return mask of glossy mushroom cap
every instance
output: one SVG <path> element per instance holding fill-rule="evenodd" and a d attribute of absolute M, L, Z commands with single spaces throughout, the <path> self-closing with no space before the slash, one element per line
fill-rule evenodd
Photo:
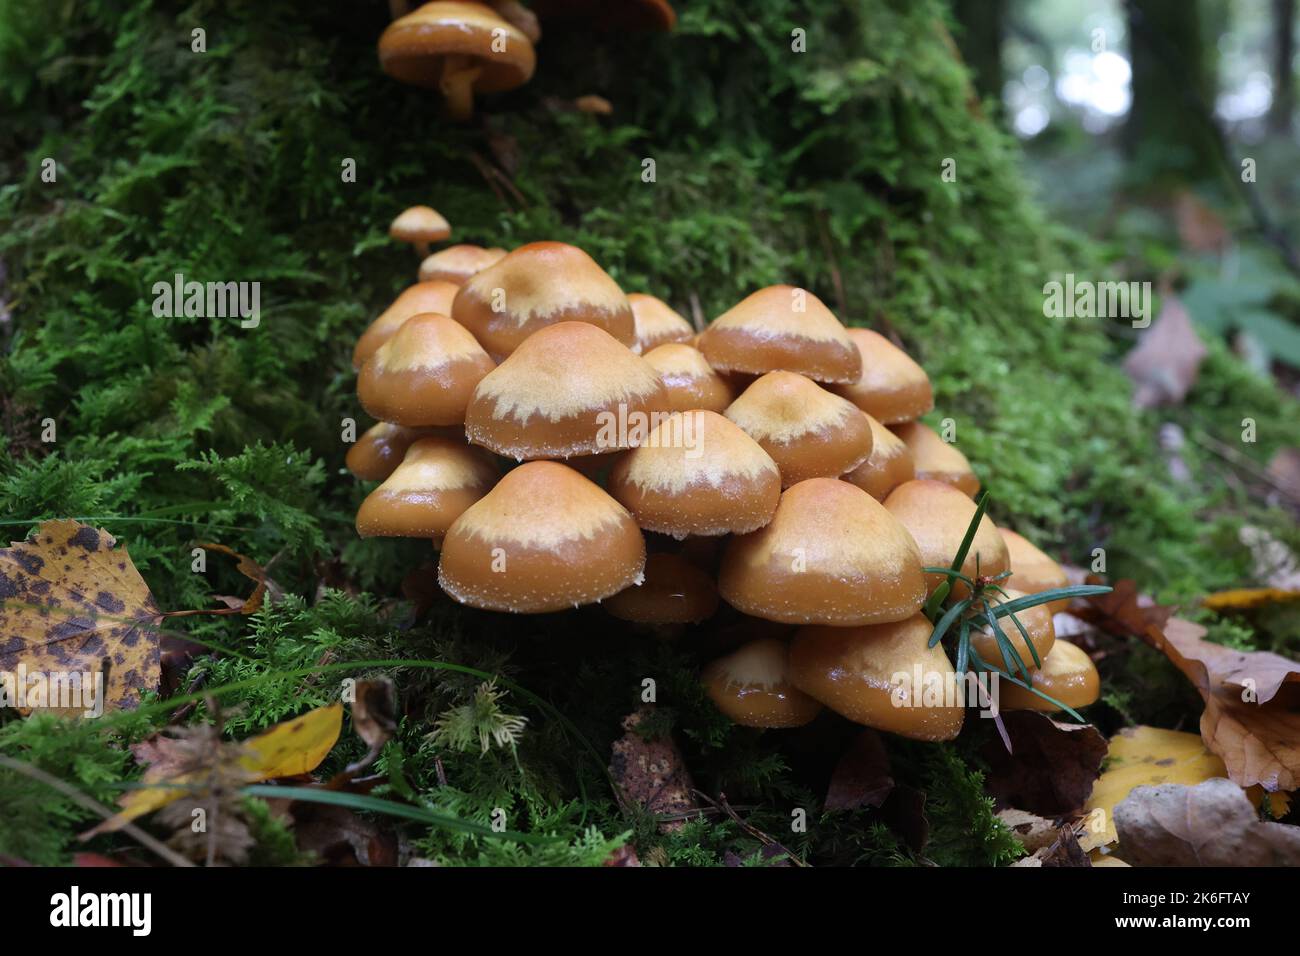
<path fill-rule="evenodd" d="M 616 282 L 586 253 L 574 246 L 556 242 L 535 242 L 518 248 L 468 280 L 456 297 L 451 314 L 477 337 L 487 351 L 497 357 L 509 356 L 526 339 L 540 329 L 563 322 L 584 322 L 599 328 L 629 348 L 636 343 L 635 325 L 630 305 Z"/>
<path fill-rule="evenodd" d="M 363 481 L 382 481 L 390 476 L 401 462 L 411 445 L 420 438 L 438 434 L 443 429 L 433 428 L 412 428 L 385 422 L 378 422 L 366 431 L 347 452 L 345 463 L 354 476 Z M 446 437 L 463 437 L 463 430 L 448 428 Z"/>
<path fill-rule="evenodd" d="M 1044 660 L 1056 642 L 1052 614 L 1046 605 L 1039 605 L 1013 613 L 1029 636 L 1030 642 L 1040 661 Z M 991 630 L 985 625 L 971 631 L 972 648 L 978 652 L 983 662 L 1001 668 L 1005 666 L 997 639 Z M 1038 667 L 1024 637 L 1008 615 L 997 619 L 1002 631 L 1019 654 L 1026 667 L 1032 670 Z M 1006 588 L 1006 602 L 1026 595 L 1022 591 Z M 989 603 L 994 609 L 1005 600 L 994 596 Z"/>
<path fill-rule="evenodd" d="M 698 410 L 667 416 L 638 447 L 633 449 L 615 466 L 609 480 L 609 492 L 632 512 L 641 528 L 683 538 L 689 535 L 713 536 L 754 531 L 770 522 L 780 500 L 780 478 L 776 465 L 763 449 L 732 423 L 714 412 Z"/>
<path fill-rule="evenodd" d="M 920 554 L 908 533 L 881 504 L 853 485 L 835 479 L 815 478 L 784 491 L 773 520 L 762 529 L 731 540 L 720 567 L 719 592 L 730 605 L 753 616 L 784 623 L 850 626 L 902 620 L 916 613 L 924 603 L 926 591 Z"/>
<path fill-rule="evenodd" d="M 506 255 L 506 250 L 499 248 L 485 248 L 470 244 L 457 244 L 429 255 L 421 262 L 418 278 L 422 281 L 444 281 L 460 287 L 474 275 L 499 261 Z M 450 313 L 450 305 L 444 311 Z"/>
<path fill-rule="evenodd" d="M 957 449 L 954 444 L 946 442 L 932 429 L 920 422 L 910 422 L 892 427 L 895 434 L 904 441 L 913 456 L 916 478 L 938 481 L 951 485 L 972 498 L 980 491 L 980 483 L 964 454 Z"/>
<path fill-rule="evenodd" d="M 713 321 L 699 337 L 698 346 L 712 366 L 719 371 L 761 374 L 776 370 L 785 370 L 802 374 L 816 381 L 852 383 L 862 375 L 861 357 L 846 329 L 824 304 L 809 291 L 788 286 L 771 286 L 754 293 Z"/>
<path fill-rule="evenodd" d="M 426 245 L 430 243 L 442 241 L 450 237 L 451 231 L 450 223 L 439 213 L 425 204 L 410 207 L 397 216 L 390 225 L 389 234 L 393 239 L 406 243 Z"/>
<path fill-rule="evenodd" d="M 604 601 L 601 606 L 613 617 L 630 622 L 646 624 L 689 624 L 707 620 L 716 612 L 719 600 L 715 583 L 710 576 L 694 564 L 677 554 L 658 552 L 649 555 L 646 560 L 643 581 L 624 590 Z"/>
<path fill-rule="evenodd" d="M 1004 583 L 1003 587 L 1013 587 L 1027 594 L 1035 594 L 1069 585 L 1069 579 L 1062 566 L 1016 532 L 999 528 L 1008 549 L 1012 576 Z M 1051 602 L 1047 606 L 1052 614 L 1066 611 L 1070 603 L 1069 598 Z"/>
<path fill-rule="evenodd" d="M 795 686 L 834 711 L 855 722 L 917 740 L 944 741 L 956 738 L 963 724 L 965 693 L 942 646 L 926 647 L 934 626 L 920 614 L 898 622 L 848 628 L 816 626 L 803 628 L 795 636 L 790 649 L 790 677 Z"/>
<path fill-rule="evenodd" d="M 529 462 L 512 470 L 483 498 L 467 509 L 447 531 L 440 556 L 439 581 L 444 591 L 459 602 L 482 609 L 520 613 L 546 613 L 599 601 L 641 581 L 645 562 L 644 537 L 627 511 L 597 486 L 567 466 L 554 462 Z"/>
<path fill-rule="evenodd" d="M 644 359 L 658 374 L 667 396 L 669 409 L 676 412 L 702 409 L 721 413 L 736 397 L 730 384 L 712 368 L 698 350 L 684 343 L 669 343 L 652 349 L 643 355 Z"/>
<path fill-rule="evenodd" d="M 394 473 L 365 499 L 357 513 L 356 526 L 360 536 L 426 537 L 439 541 L 452 524 L 466 509 L 484 496 L 499 478 L 496 462 L 485 452 L 450 438 L 428 437 L 414 441 Z"/>
<path fill-rule="evenodd" d="M 420 282 L 405 289 L 384 312 L 371 322 L 360 338 L 354 350 L 352 362 L 354 369 L 359 370 L 372 355 L 413 315 L 424 313 L 450 314 L 452 303 L 460 287 L 443 281 Z"/>
<path fill-rule="evenodd" d="M 802 375 L 784 371 L 766 373 L 747 388 L 725 411 L 725 415 L 756 441 L 777 462 L 784 488 L 813 477 L 837 477 L 854 469 L 868 459 L 872 449 L 871 429 L 864 415 L 848 401 L 827 391 Z"/>
<path fill-rule="evenodd" d="M 932 387 L 927 374 L 911 357 L 877 332 L 859 328 L 850 328 L 847 333 L 858 348 L 862 358 L 862 373 L 855 383 L 834 386 L 832 390 L 849 400 L 884 424 L 895 424 L 915 420 L 933 409 Z"/>
<path fill-rule="evenodd" d="M 414 11 L 392 22 L 381 35 L 378 47 L 380 63 L 384 72 L 402 82 L 422 87 L 446 89 L 449 59 L 454 67 L 464 67 L 470 74 L 466 80 L 475 92 L 501 92 L 519 87 L 530 79 L 535 68 L 535 50 L 527 36 L 488 7 L 477 3 L 439 0 L 422 5 Z"/>
<path fill-rule="evenodd" d="M 951 567 L 976 509 L 975 502 L 951 486 L 934 480 L 916 479 L 899 485 L 885 499 L 884 506 L 910 534 L 919 549 L 923 565 L 930 567 Z M 993 577 L 1009 569 L 1009 557 L 1006 546 L 994 523 L 985 514 L 980 523 L 961 569 L 962 573 L 973 579 L 977 574 Z M 970 588 L 955 578 L 950 592 L 957 597 L 967 596 Z M 927 575 L 927 589 L 932 592 L 945 578 L 936 573 Z"/>
<path fill-rule="evenodd" d="M 465 419 L 468 440 L 517 460 L 591 455 L 630 447 L 648 434 L 652 415 L 666 411 L 666 398 L 654 370 L 600 328 L 583 322 L 570 321 L 542 328 L 478 384 Z"/>
<path fill-rule="evenodd" d="M 1095 703 L 1100 695 L 1100 682 L 1097 670 L 1087 653 L 1077 646 L 1063 639 L 1057 639 L 1049 655 L 1044 658 L 1042 667 L 1032 672 L 1030 683 L 1033 688 L 1067 706 L 1077 709 Z M 999 680 L 999 707 L 1004 711 L 1019 710 L 1033 710 L 1048 712 L 1059 710 L 1052 703 L 1009 681 Z"/>
<path fill-rule="evenodd" d="M 466 408 L 480 380 L 493 369 L 493 363 L 468 331 L 443 314 L 426 313 L 409 318 L 397 332 L 372 355 L 360 372 L 357 385 L 358 398 L 366 411 L 377 419 L 407 426 L 454 425 L 465 422 Z"/>
<path fill-rule="evenodd" d="M 701 675 L 707 694 L 722 713 L 739 725 L 762 728 L 785 728 L 802 726 L 813 720 L 822 708 L 820 704 L 792 685 L 789 678 L 788 649 L 785 643 L 775 638 L 762 638 L 744 645 L 730 654 L 715 660 L 704 668 Z"/>
<path fill-rule="evenodd" d="M 872 450 L 867 460 L 842 478 L 861 488 L 877 500 L 882 501 L 895 487 L 915 477 L 913 458 L 905 443 L 887 428 L 864 411 L 872 436 Z"/>
<path fill-rule="evenodd" d="M 650 295 L 639 293 L 629 293 L 626 297 L 633 314 L 636 340 L 632 350 L 641 355 L 663 344 L 689 342 L 695 334 L 692 326 L 680 315 L 660 299 Z"/>

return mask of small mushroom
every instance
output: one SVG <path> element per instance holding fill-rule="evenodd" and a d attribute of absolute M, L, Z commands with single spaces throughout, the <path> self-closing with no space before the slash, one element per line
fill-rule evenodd
<path fill-rule="evenodd" d="M 933 626 L 919 613 L 901 621 L 861 627 L 806 627 L 797 632 L 790 647 L 790 679 L 797 688 L 851 721 L 913 739 L 936 742 L 954 739 L 963 726 L 965 697 L 943 646 L 927 647 Z"/>
<path fill-rule="evenodd" d="M 356 527 L 360 536 L 415 537 L 430 538 L 438 542 L 457 518 L 490 490 L 500 476 L 496 463 L 485 451 L 467 446 L 463 441 L 442 437 L 425 437 L 414 442 L 395 471 L 363 501 L 356 518 Z"/>
<path fill-rule="evenodd" d="M 1097 670 L 1089 655 L 1076 645 L 1063 639 L 1057 639 L 1050 653 L 1045 657 L 1041 668 L 1030 673 L 1030 684 L 1036 690 L 1071 708 L 1081 708 L 1096 702 L 1100 695 L 1100 682 Z M 1001 710 L 1033 710 L 1050 713 L 1060 709 L 1047 700 L 1009 681 L 999 680 L 998 685 L 998 703 Z"/>
<path fill-rule="evenodd" d="M 470 244 L 457 244 L 425 257 L 419 268 L 419 278 L 421 282 L 432 281 L 444 281 L 460 287 L 474 275 L 499 261 L 506 255 L 506 250 L 499 248 L 485 248 Z M 444 312 L 450 313 L 450 303 Z"/>
<path fill-rule="evenodd" d="M 904 442 L 876 419 L 864 412 L 872 433 L 872 450 L 867 460 L 843 477 L 881 502 L 895 487 L 915 477 L 914 462 L 910 451 Z"/>
<path fill-rule="evenodd" d="M 629 513 L 604 491 L 572 469 L 555 462 L 536 461 L 514 468 L 485 496 L 470 507 L 453 523 L 444 540 L 439 565 L 439 583 L 458 602 L 482 609 L 518 613 L 545 613 L 597 602 L 641 581 L 645 563 L 645 540 Z"/>
<path fill-rule="evenodd" d="M 951 567 L 976 510 L 976 503 L 949 485 L 932 480 L 917 479 L 900 484 L 885 499 L 884 506 L 910 534 L 919 549 L 923 565 L 930 567 Z M 981 520 L 961 568 L 962 573 L 973 579 L 977 574 L 992 578 L 1009 569 L 1009 557 L 1006 546 L 992 520 L 986 514 Z M 954 578 L 950 592 L 957 598 L 968 596 L 970 592 L 966 584 Z M 932 593 L 945 578 L 942 574 L 927 574 L 927 588 Z"/>
<path fill-rule="evenodd" d="M 951 485 L 972 498 L 979 492 L 980 483 L 965 455 L 951 443 L 945 441 L 933 430 L 921 422 L 911 422 L 891 427 L 895 434 L 904 441 L 913 456 L 916 478 L 938 481 Z"/>
<path fill-rule="evenodd" d="M 638 354 L 645 354 L 662 344 L 690 342 L 695 332 L 686 320 L 660 299 L 643 293 L 629 293 L 626 297 L 633 314 L 636 341 L 632 348 Z"/>
<path fill-rule="evenodd" d="M 418 439 L 439 433 L 443 429 L 433 428 L 413 428 L 386 422 L 378 422 L 366 431 L 347 452 L 345 464 L 355 477 L 364 481 L 382 481 L 390 476 L 400 463 L 411 445 Z M 456 429 L 462 436 L 464 431 Z"/>
<path fill-rule="evenodd" d="M 1035 594 L 1069 585 L 1070 581 L 1064 569 L 1058 563 L 1016 532 L 1000 528 L 1000 532 L 1008 548 L 1012 575 L 1004 585 L 1014 587 L 1027 594 Z M 1047 606 L 1053 614 L 1066 611 L 1070 603 L 1069 598 L 1050 602 Z"/>
<path fill-rule="evenodd" d="M 643 581 L 627 588 L 602 602 L 603 609 L 612 616 L 621 620 L 659 628 L 698 623 L 713 617 L 719 602 L 716 585 L 710 576 L 694 564 L 677 554 L 658 551 L 647 556 Z M 671 636 L 671 631 L 659 630 L 665 636 Z"/>
<path fill-rule="evenodd" d="M 789 675 L 787 644 L 775 638 L 762 638 L 751 642 L 707 665 L 701 673 L 706 692 L 719 710 L 738 725 L 759 728 L 786 728 L 802 726 L 812 721 L 822 709 L 822 705 L 792 685 Z"/>
<path fill-rule="evenodd" d="M 777 370 L 796 372 L 820 382 L 853 383 L 863 374 L 861 357 L 846 329 L 820 299 L 807 290 L 779 285 L 760 289 L 714 320 L 698 338 L 698 347 L 712 366 L 719 371 L 761 374 Z"/>
<path fill-rule="evenodd" d="M 614 467 L 609 484 L 610 493 L 632 512 L 642 528 L 679 538 L 750 532 L 769 523 L 780 500 L 780 478 L 776 465 L 763 449 L 736 426 L 715 412 L 696 410 L 668 416 Z"/>
<path fill-rule="evenodd" d="M 636 343 L 635 324 L 631 308 L 619 285 L 589 256 L 578 247 L 556 242 L 536 242 L 519 247 L 468 280 L 457 295 L 450 315 L 467 327 L 494 357 L 507 357 L 529 336 L 547 326 L 570 321 L 585 322 L 603 330 L 630 349 Z"/>
<path fill-rule="evenodd" d="M 756 441 L 777 463 L 784 488 L 814 477 L 838 477 L 856 468 L 868 459 L 872 448 L 872 433 L 865 416 L 848 401 L 827 391 L 802 375 L 784 371 L 766 373 L 748 387 L 723 413 Z"/>
<path fill-rule="evenodd" d="M 641 359 L 597 326 L 581 322 L 569 321 L 542 327 L 478 384 L 464 420 L 469 441 L 516 460 L 593 455 L 627 448 L 636 443 L 638 423 L 666 410 L 666 398 L 655 372 Z M 639 435 L 647 434 L 648 425 L 642 425 Z"/>
<path fill-rule="evenodd" d="M 574 108 L 579 112 L 594 115 L 603 115 L 607 116 L 613 114 L 613 107 L 609 100 L 602 96 L 595 94 L 588 94 L 577 97 L 573 102 Z"/>
<path fill-rule="evenodd" d="M 407 426 L 455 425 L 465 423 L 466 408 L 480 380 L 493 370 L 494 364 L 469 332 L 445 315 L 425 313 L 411 317 L 368 360 L 358 376 L 357 393 L 363 408 L 377 419 Z"/>
<path fill-rule="evenodd" d="M 901 620 L 915 614 L 925 601 L 926 588 L 920 552 L 908 533 L 881 504 L 853 485 L 835 479 L 813 478 L 785 490 L 772 521 L 761 530 L 731 539 L 720 568 L 719 591 L 724 600 L 745 614 L 783 623 L 851 626 Z"/>
<path fill-rule="evenodd" d="M 668 408 L 673 411 L 686 411 L 700 409 L 721 413 L 734 399 L 735 393 L 730 384 L 710 366 L 702 354 L 696 348 L 684 343 L 669 343 L 654 348 L 644 354 L 644 359 L 658 374 L 668 399 Z"/>
<path fill-rule="evenodd" d="M 849 328 L 848 333 L 862 355 L 862 373 L 855 383 L 833 386 L 832 390 L 849 400 L 884 424 L 890 425 L 915 420 L 933 409 L 932 387 L 928 375 L 909 355 L 877 332 L 860 328 Z"/>
<path fill-rule="evenodd" d="M 421 281 L 403 290 L 388 308 L 372 321 L 360 338 L 355 347 L 352 360 L 354 370 L 359 370 L 372 355 L 413 315 L 424 313 L 450 314 L 452 303 L 460 287 L 443 281 Z"/>
<path fill-rule="evenodd" d="M 430 206 L 418 205 L 406 209 L 394 219 L 390 226 L 389 234 L 395 240 L 411 244 L 422 258 L 428 256 L 431 243 L 444 241 L 450 237 L 451 227 L 444 217 Z"/>
<path fill-rule="evenodd" d="M 1046 605 L 1037 605 L 1015 613 L 1016 618 L 1029 636 L 1029 643 L 1037 653 L 1038 661 L 1043 661 L 1055 645 L 1056 637 L 1051 612 Z M 971 631 L 972 646 L 985 663 L 1000 667 L 1004 666 L 999 643 L 990 628 L 985 624 Z M 1033 670 L 1038 666 L 1019 628 L 1006 616 L 997 619 L 1001 629 L 1028 669 Z M 1022 591 L 1006 588 L 1006 598 L 996 597 L 990 599 L 990 605 L 995 608 L 1001 603 L 1025 596 Z"/>

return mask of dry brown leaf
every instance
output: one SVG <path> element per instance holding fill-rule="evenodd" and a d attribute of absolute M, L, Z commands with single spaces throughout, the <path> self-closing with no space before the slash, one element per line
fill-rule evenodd
<path fill-rule="evenodd" d="M 1119 636 L 1145 636 L 1149 627 L 1161 627 L 1172 616 L 1173 608 L 1156 604 L 1151 598 L 1138 592 L 1136 583 L 1130 579 L 1121 579 L 1113 584 L 1110 593 L 1091 596 L 1073 606 L 1072 613 L 1110 633 Z M 1094 575 L 1088 575 L 1087 584 L 1102 584 L 1104 580 Z"/>
<path fill-rule="evenodd" d="M 1058 827 L 1054 821 L 1023 810 L 1008 808 L 997 813 L 997 817 L 1010 831 L 1013 837 L 1027 850 L 1032 853 L 1048 846 L 1056 840 Z"/>
<path fill-rule="evenodd" d="M 1125 357 L 1123 368 L 1135 385 L 1133 404 L 1141 409 L 1166 404 L 1180 405 L 1196 381 L 1201 363 L 1208 353 L 1198 336 L 1182 303 L 1172 295 L 1165 295 L 1159 316 L 1153 324 L 1141 334 L 1138 345 Z"/>
<path fill-rule="evenodd" d="M 1093 726 L 1057 722 L 1046 714 L 1030 711 L 1003 713 L 1002 718 L 1012 749 L 1010 754 L 1000 738 L 992 739 L 980 752 L 990 767 L 985 787 L 999 802 L 1050 817 L 1061 817 L 1081 808 L 1088 799 L 1107 752 L 1107 741 Z"/>
<path fill-rule="evenodd" d="M 871 729 L 866 729 L 856 737 L 839 761 L 832 775 L 824 805 L 827 810 L 852 810 L 864 807 L 880 807 L 894 788 L 895 782 L 891 774 L 889 759 L 879 734 Z"/>
<path fill-rule="evenodd" d="M 657 815 L 677 814 L 696 809 L 692 794 L 694 784 L 679 749 L 670 738 L 647 740 L 635 728 L 652 713 L 652 708 L 644 707 L 624 718 L 622 725 L 627 732 L 613 743 L 610 771 L 626 799 Z M 684 820 L 662 822 L 660 829 L 667 831 L 682 828 Z"/>

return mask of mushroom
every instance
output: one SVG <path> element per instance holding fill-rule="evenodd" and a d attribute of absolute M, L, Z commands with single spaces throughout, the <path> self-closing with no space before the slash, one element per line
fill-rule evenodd
<path fill-rule="evenodd" d="M 895 487 L 915 477 L 914 462 L 910 451 L 902 440 L 872 416 L 864 412 L 872 434 L 872 449 L 869 458 L 855 469 L 844 475 L 843 479 L 856 485 L 881 502 Z"/>
<path fill-rule="evenodd" d="M 813 720 L 823 706 L 790 683 L 787 644 L 775 638 L 762 638 L 748 643 L 731 653 L 708 664 L 701 673 L 706 692 L 720 711 L 738 725 L 759 728 L 786 728 L 802 726 Z"/>
<path fill-rule="evenodd" d="M 425 257 L 419 268 L 419 281 L 442 281 L 460 287 L 474 275 L 497 262 L 506 255 L 506 250 L 499 248 L 485 248 L 470 244 L 457 244 Z M 450 313 L 450 304 L 443 312 Z"/>
<path fill-rule="evenodd" d="M 418 205 L 406 209 L 394 219 L 390 226 L 389 234 L 393 239 L 411 244 L 422 258 L 428 257 L 431 243 L 442 241 L 450 237 L 451 227 L 444 217 L 430 206 Z"/>
<path fill-rule="evenodd" d="M 666 397 L 653 369 L 599 327 L 582 322 L 570 321 L 544 327 L 525 341 L 511 356 L 479 382 L 464 420 L 469 441 L 518 460 L 592 455 L 630 447 L 648 432 L 651 415 L 666 412 Z"/>
<path fill-rule="evenodd" d="M 612 616 L 621 620 L 662 629 L 677 625 L 697 623 L 708 619 L 716 612 L 719 601 L 715 583 L 708 574 L 680 555 L 666 552 L 655 552 L 646 557 L 643 582 L 631 586 L 604 601 L 602 607 Z M 671 636 L 670 630 L 657 630 L 665 636 Z"/>
<path fill-rule="evenodd" d="M 731 539 L 720 566 L 719 591 L 724 600 L 745 614 L 784 623 L 851 626 L 901 620 L 917 613 L 925 600 L 926 588 L 920 553 L 908 533 L 881 504 L 850 483 L 815 477 L 785 490 L 772 521 L 759 531 Z"/>
<path fill-rule="evenodd" d="M 568 25 L 586 25 L 597 31 L 638 32 L 666 32 L 672 30 L 676 22 L 676 13 L 668 0 L 534 0 L 531 7 L 540 19 Z"/>
<path fill-rule="evenodd" d="M 1056 641 L 1052 615 L 1047 605 L 1038 605 L 1013 613 L 1029 637 L 1029 645 L 1020 630 L 1008 615 L 997 619 L 999 625 L 1027 668 L 1032 670 L 1039 666 L 1035 661 L 1035 655 L 1030 649 L 1031 644 L 1039 662 L 1043 661 L 1052 649 Z M 972 646 L 984 662 L 997 666 L 1004 663 L 998 641 L 990 628 L 984 623 L 971 631 Z M 991 607 L 1025 596 L 1023 592 L 1008 587 L 1005 591 L 1005 597 L 992 597 L 989 602 Z M 977 615 L 974 619 L 978 623 L 982 618 Z"/>
<path fill-rule="evenodd" d="M 872 433 L 865 416 L 848 401 L 827 391 L 802 375 L 785 371 L 775 371 L 763 375 L 747 388 L 725 411 L 726 417 L 738 425 L 776 461 L 784 488 L 813 477 L 837 477 L 854 469 L 867 460 L 872 450 Z"/>
<path fill-rule="evenodd" d="M 460 287 L 444 281 L 422 281 L 403 290 L 388 308 L 370 323 L 356 344 L 352 360 L 354 370 L 359 370 L 372 355 L 413 315 L 424 313 L 450 314 L 452 303 Z"/>
<path fill-rule="evenodd" d="M 535 68 L 535 50 L 527 36 L 488 7 L 476 3 L 435 0 L 392 22 L 380 37 L 378 48 L 380 63 L 384 72 L 400 81 L 417 86 L 440 89 L 446 101 L 449 115 L 456 120 L 467 120 L 473 113 L 473 93 L 501 92 L 517 88 L 529 80 Z"/>
<path fill-rule="evenodd" d="M 916 478 L 938 481 L 951 485 L 972 498 L 979 492 L 980 483 L 966 457 L 953 444 L 946 442 L 933 430 L 921 422 L 911 422 L 893 426 L 894 433 L 905 442 L 913 457 Z"/>
<path fill-rule="evenodd" d="M 616 465 L 609 479 L 609 492 L 632 512 L 641 528 L 681 538 L 691 535 L 710 536 L 753 531 L 770 522 L 780 500 L 780 476 L 776 465 L 765 451 L 734 424 L 712 411 L 696 410 L 668 416 Z"/>
<path fill-rule="evenodd" d="M 344 463 L 354 476 L 363 481 L 382 481 L 390 476 L 400 463 L 411 445 L 418 439 L 442 431 L 436 428 L 413 428 L 386 422 L 378 422 L 366 431 L 352 446 L 347 453 Z"/>
<path fill-rule="evenodd" d="M 868 329 L 852 328 L 847 331 L 862 357 L 862 374 L 851 384 L 834 386 L 832 390 L 849 400 L 884 424 L 896 424 L 914 420 L 933 409 L 932 387 L 928 375 L 912 358 L 879 333 Z"/>
<path fill-rule="evenodd" d="M 458 602 L 482 609 L 518 613 L 546 613 L 599 601 L 641 581 L 645 563 L 644 537 L 627 511 L 597 486 L 569 467 L 553 461 L 529 462 L 510 471 L 489 493 L 470 507 L 452 524 L 444 539 L 439 566 L 439 583 Z"/>
<path fill-rule="evenodd" d="M 1070 582 L 1067 574 L 1059 564 L 1018 533 L 1000 528 L 1000 532 L 1008 548 L 1012 576 L 1005 582 L 1005 586 L 1012 586 L 1027 594 L 1035 594 L 1054 589 L 1068 586 Z M 1069 598 L 1048 602 L 1047 606 L 1053 614 L 1066 611 L 1070 603 Z"/>
<path fill-rule="evenodd" d="M 1043 659 L 1042 667 L 1030 673 L 1030 684 L 1034 689 L 1069 707 L 1077 709 L 1095 703 L 1100 695 L 1100 683 L 1097 669 L 1088 654 L 1076 645 L 1063 639 L 1057 639 L 1050 653 Z M 1044 712 L 1054 712 L 1060 709 L 1049 701 L 1009 681 L 999 680 L 998 685 L 998 703 L 1001 710 L 1034 710 Z"/>
<path fill-rule="evenodd" d="M 526 338 L 544 327 L 567 321 L 585 322 L 601 329 L 629 348 L 636 343 L 635 324 L 630 305 L 615 281 L 587 254 L 575 246 L 554 242 L 534 242 L 518 248 L 468 280 L 457 295 L 451 315 L 469 329 L 492 355 L 499 357 L 509 356 Z"/>
<path fill-rule="evenodd" d="M 698 350 L 685 343 L 669 343 L 654 348 L 644 354 L 644 359 L 658 374 L 668 399 L 668 408 L 673 411 L 685 411 L 702 409 L 721 413 L 733 401 L 735 394 L 729 383 L 712 368 Z"/>
<path fill-rule="evenodd" d="M 885 499 L 884 506 L 910 534 L 919 549 L 923 565 L 930 567 L 951 567 L 976 510 L 975 502 L 949 485 L 932 480 L 917 479 L 900 484 Z M 977 574 L 994 578 L 1009 569 L 1009 556 L 1006 546 L 994 523 L 985 515 L 981 520 L 960 571 L 972 580 Z M 957 579 L 952 579 L 951 594 L 959 598 L 970 595 L 969 586 Z M 934 572 L 927 576 L 927 588 L 932 593 L 946 577 Z"/>
<path fill-rule="evenodd" d="M 357 513 L 356 526 L 359 536 L 424 537 L 439 542 L 450 526 L 466 509 L 484 496 L 498 479 L 499 473 L 494 459 L 484 451 L 467 446 L 464 442 L 444 437 L 426 437 L 415 441 L 391 476 L 367 496 Z"/>
<path fill-rule="evenodd" d="M 960 731 L 965 717 L 963 689 L 942 646 L 927 646 L 933 627 L 924 616 L 916 614 L 901 621 L 854 628 L 815 626 L 799 629 L 791 643 L 789 671 L 793 685 L 850 721 L 917 740 L 942 741 L 954 739 Z"/>
<path fill-rule="evenodd" d="M 824 304 L 809 291 L 777 284 L 757 291 L 717 318 L 699 336 L 698 347 L 712 366 L 719 371 L 761 374 L 776 370 L 797 372 L 819 382 L 852 383 L 862 375 L 861 357 L 846 329 Z"/>
<path fill-rule="evenodd" d="M 638 354 L 644 354 L 663 344 L 689 342 L 695 334 L 692 326 L 680 315 L 660 299 L 650 295 L 639 293 L 628 293 L 626 298 L 633 315 L 636 340 L 632 350 Z"/>
<path fill-rule="evenodd" d="M 364 409 L 377 419 L 407 426 L 454 425 L 464 423 L 467 406 L 480 380 L 493 370 L 494 364 L 469 332 L 446 316 L 434 313 L 424 313 L 411 317 L 368 360 L 358 376 L 357 395 Z"/>

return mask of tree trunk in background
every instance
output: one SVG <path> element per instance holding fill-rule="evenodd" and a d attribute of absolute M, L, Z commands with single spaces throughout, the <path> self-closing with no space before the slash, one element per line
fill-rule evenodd
<path fill-rule="evenodd" d="M 956 39 L 963 58 L 972 72 L 976 89 L 981 98 L 992 98 L 1000 104 L 1004 79 L 1001 50 L 1007 0 L 953 0 L 954 16 L 960 28 Z"/>
<path fill-rule="evenodd" d="M 1273 98 L 1269 115 L 1269 127 L 1273 132 L 1284 135 L 1289 134 L 1292 127 L 1292 116 L 1294 108 L 1294 91 L 1295 83 L 1292 66 L 1295 51 L 1294 36 L 1294 26 L 1296 7 L 1296 0 L 1273 0 L 1274 57 L 1273 62 Z"/>
<path fill-rule="evenodd" d="M 1218 143 L 1211 112 L 1214 97 L 1212 43 L 1207 46 L 1202 30 L 1199 0 L 1127 0 L 1133 103 L 1123 131 L 1123 142 L 1132 162 L 1134 176 L 1143 183 L 1192 182 L 1212 177 L 1219 166 Z"/>

